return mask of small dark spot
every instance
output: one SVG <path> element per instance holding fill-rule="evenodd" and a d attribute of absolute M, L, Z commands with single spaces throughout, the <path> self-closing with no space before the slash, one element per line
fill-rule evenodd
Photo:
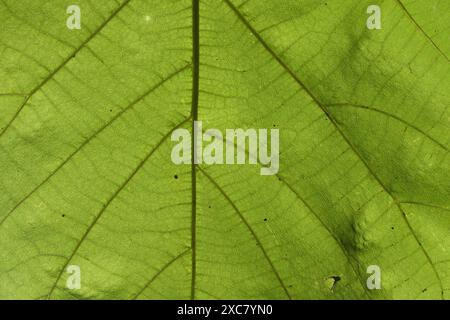
<path fill-rule="evenodd" d="M 392 227 L 390 228 L 393 230 L 396 228 Z"/>
<path fill-rule="evenodd" d="M 422 290 L 422 293 L 424 293 L 429 289 L 426 288 Z"/>
<path fill-rule="evenodd" d="M 62 214 L 63 219 L 65 216 L 65 214 Z"/>
<path fill-rule="evenodd" d="M 174 177 L 176 179 L 178 179 L 178 175 L 175 174 Z"/>
<path fill-rule="evenodd" d="M 213 207 L 210 205 L 207 207 L 211 209 Z"/>
<path fill-rule="evenodd" d="M 325 279 L 325 283 L 328 289 L 332 292 L 335 290 L 338 283 L 341 279 L 341 277 L 336 275 L 335 276 L 331 276 Z"/>
<path fill-rule="evenodd" d="M 110 113 L 111 112 L 114 110 L 110 109 Z"/>
<path fill-rule="evenodd" d="M 267 221 L 269 219 L 265 218 L 264 217 L 264 221 Z"/>
<path fill-rule="evenodd" d="M 339 276 L 332 276 L 331 278 L 335 280 L 335 282 L 337 282 L 341 280 L 341 277 Z"/>
<path fill-rule="evenodd" d="M 341 279 L 341 277 L 339 276 L 331 276 L 326 279 L 327 283 L 327 286 L 331 292 L 334 292 L 334 290 L 336 287 L 338 283 Z"/>

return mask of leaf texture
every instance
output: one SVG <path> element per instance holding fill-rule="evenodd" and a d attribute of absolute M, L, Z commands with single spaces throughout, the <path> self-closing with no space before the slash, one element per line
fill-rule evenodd
<path fill-rule="evenodd" d="M 68 30 L 66 9 L 73 1 L 1 0 L 0 5 L 0 230 L 0 299 L 450 299 L 450 110 L 450 43 L 450 2 L 434 0 L 164 0 L 79 0 L 82 16 L 82 30 Z M 202 121 L 205 128 L 276 128 L 280 130 L 280 171 L 274 176 L 260 176 L 258 165 L 175 165 L 171 159 L 171 132 L 181 127 L 191 131 L 195 120 Z M 376 1 L 382 10 L 382 30 L 366 29 L 367 8 Z M 367 289 L 367 266 L 379 265 L 382 272 L 382 290 Z M 81 266 L 81 290 L 69 290 L 66 286 L 68 265 Z"/>

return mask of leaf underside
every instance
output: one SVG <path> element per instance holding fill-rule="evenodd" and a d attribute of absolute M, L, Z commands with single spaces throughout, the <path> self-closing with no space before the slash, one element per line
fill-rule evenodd
<path fill-rule="evenodd" d="M 120 0 L 77 0 L 82 12 L 82 30 L 68 30 L 66 9 L 73 0 L 0 0 L 0 283 L 0 299 L 450 299 L 450 89 L 450 2 L 434 0 Z M 203 128 L 276 128 L 280 130 L 280 171 L 274 176 L 260 176 L 260 165 L 174 165 L 171 160 L 171 133 L 178 128 L 192 129 L 194 120 L 203 121 Z M 367 6 L 378 3 L 382 11 L 382 30 L 367 30 Z M 378 265 L 382 273 L 382 290 L 369 290 L 366 285 L 368 266 Z M 69 290 L 66 286 L 68 265 L 81 266 L 81 289 Z"/>

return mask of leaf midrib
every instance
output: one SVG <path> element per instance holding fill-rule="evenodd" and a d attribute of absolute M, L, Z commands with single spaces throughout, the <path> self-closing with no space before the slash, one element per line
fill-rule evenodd
<path fill-rule="evenodd" d="M 265 48 L 290 75 L 308 94 L 321 109 L 330 120 L 343 138 L 353 151 L 364 164 L 369 172 L 390 196 L 402 214 L 404 219 L 415 239 L 423 251 L 436 274 L 442 288 L 442 282 L 439 275 L 425 249 L 420 242 L 413 230 L 399 202 L 384 185 L 356 148 L 341 130 L 336 121 L 327 110 L 289 67 L 269 46 L 259 34 L 245 19 L 236 7 L 228 0 L 223 0 L 237 15 L 240 19 Z M 199 78 L 199 53 L 200 48 L 199 43 L 199 0 L 193 0 L 193 82 L 191 118 L 184 121 L 192 120 L 192 126 L 198 118 Z M 11 125 L 34 94 L 38 91 L 49 81 L 90 41 L 107 25 L 109 21 L 121 11 L 131 0 L 125 0 L 119 8 L 89 37 L 66 59 L 36 87 L 26 96 L 25 100 L 13 117 L 0 133 L 0 138 Z M 191 298 L 195 299 L 195 261 L 196 209 L 196 166 L 193 161 L 195 148 L 192 148 L 192 214 L 192 221 L 191 225 L 192 231 L 192 277 Z M 192 147 L 194 143 L 194 136 L 192 133 Z M 427 36 L 433 44 L 435 43 Z M 397 1 L 401 4 L 401 0 Z M 60 277 L 55 283 L 56 285 Z M 435 45 L 438 50 L 440 49 Z"/>
<path fill-rule="evenodd" d="M 199 94 L 200 52 L 200 7 L 199 0 L 192 0 L 192 74 L 192 95 L 191 116 L 192 120 L 191 133 L 191 191 L 192 201 L 191 224 L 191 255 L 192 259 L 191 270 L 191 292 L 190 296 L 191 300 L 195 300 L 196 274 L 196 239 L 197 207 L 197 181 L 196 168 L 197 166 L 195 162 L 196 156 L 196 137 L 194 133 L 195 122 L 198 120 Z"/>

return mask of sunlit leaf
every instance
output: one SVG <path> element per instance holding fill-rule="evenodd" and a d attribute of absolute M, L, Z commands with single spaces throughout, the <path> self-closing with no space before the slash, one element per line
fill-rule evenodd
<path fill-rule="evenodd" d="M 446 299 L 450 298 L 450 112 L 450 1 L 432 0 L 86 0 L 0 0 L 0 299 Z M 261 176 L 259 165 L 175 165 L 171 159 L 171 133 L 178 128 L 192 129 L 194 120 L 202 121 L 204 128 L 280 129 L 280 171 L 275 175 Z M 75 4 L 81 8 L 81 30 L 67 28 L 67 6 Z M 368 5 L 381 6 L 381 29 L 367 29 Z M 381 289 L 372 290 L 367 286 L 370 265 L 381 268 Z M 82 287 L 70 289 L 70 266 L 79 266 Z"/>

